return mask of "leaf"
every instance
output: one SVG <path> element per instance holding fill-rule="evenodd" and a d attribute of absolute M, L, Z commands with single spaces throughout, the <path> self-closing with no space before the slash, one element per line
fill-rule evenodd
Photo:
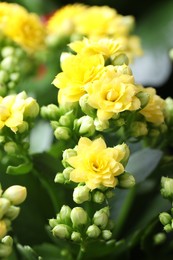
<path fill-rule="evenodd" d="M 31 162 L 28 161 L 24 163 L 17 166 L 8 166 L 7 169 L 6 173 L 12 175 L 23 175 L 29 173 L 32 169 L 33 166 Z"/>
<path fill-rule="evenodd" d="M 24 246 L 23 246 L 19 244 L 17 244 L 17 248 L 22 257 L 22 259 L 29 260 L 41 260 L 42 258 L 36 254 L 34 250 L 29 246 L 28 245 Z"/>
<path fill-rule="evenodd" d="M 136 59 L 134 65 L 133 63 L 132 68 L 136 82 L 146 85 L 161 86 L 169 77 L 172 70 L 172 65 L 170 59 L 168 55 L 169 50 L 173 47 L 173 25 L 172 27 L 173 19 L 172 11 L 173 9 L 173 0 L 169 0 L 168 1 L 156 2 L 153 6 L 146 14 L 146 11 L 144 15 L 136 24 L 136 33 L 141 39 L 142 46 L 144 50 L 144 55 L 141 57 Z"/>
<path fill-rule="evenodd" d="M 132 173 L 134 176 L 137 184 L 145 180 L 154 170 L 157 166 L 163 154 L 164 153 L 160 150 L 148 148 L 145 148 L 136 152 L 131 155 L 128 163 L 126 169 L 126 171 Z"/>

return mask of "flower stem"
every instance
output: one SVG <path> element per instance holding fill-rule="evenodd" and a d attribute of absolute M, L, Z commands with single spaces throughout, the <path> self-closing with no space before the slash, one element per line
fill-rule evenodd
<path fill-rule="evenodd" d="M 78 254 L 76 260 L 82 260 L 85 252 L 85 248 L 83 244 L 83 243 L 80 245 L 80 249 Z"/>

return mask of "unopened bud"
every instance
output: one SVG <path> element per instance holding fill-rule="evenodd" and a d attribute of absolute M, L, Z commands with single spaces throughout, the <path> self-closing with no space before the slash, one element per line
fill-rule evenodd
<path fill-rule="evenodd" d="M 69 128 L 61 126 L 59 126 L 59 128 L 58 126 L 54 132 L 55 137 L 60 140 L 66 140 L 70 139 L 71 135 L 71 132 Z"/>
<path fill-rule="evenodd" d="M 54 236 L 58 237 L 62 239 L 69 239 L 71 237 L 71 233 L 72 231 L 70 227 L 64 224 L 58 224 L 58 225 L 54 227 L 52 231 Z"/>
<path fill-rule="evenodd" d="M 173 230 L 171 224 L 168 224 L 164 226 L 164 228 L 165 232 L 169 233 L 170 232 Z"/>
<path fill-rule="evenodd" d="M 124 64 L 128 65 L 129 64 L 129 60 L 127 56 L 125 55 L 127 54 L 122 54 L 124 53 L 120 54 L 113 59 L 111 63 L 113 63 L 111 64 L 115 66 L 118 65 L 124 65 Z"/>
<path fill-rule="evenodd" d="M 105 198 L 105 196 L 103 192 L 97 190 L 96 193 L 95 191 L 92 197 L 92 200 L 95 202 L 100 204 L 104 202 Z"/>
<path fill-rule="evenodd" d="M 172 218 L 170 214 L 166 212 L 162 212 L 161 214 L 160 212 L 159 219 L 160 221 L 164 226 L 171 223 Z"/>
<path fill-rule="evenodd" d="M 105 120 L 106 121 L 102 121 L 97 118 L 95 118 L 94 122 L 95 128 L 97 131 L 101 131 L 105 130 L 109 128 L 109 121 Z"/>
<path fill-rule="evenodd" d="M 0 198 L 0 219 L 2 219 L 2 218 L 5 214 L 10 206 L 10 203 L 8 199 L 4 198 Z"/>
<path fill-rule="evenodd" d="M 15 220 L 13 219 L 17 218 L 17 216 L 18 216 L 20 212 L 20 208 L 15 206 L 11 205 L 5 215 L 5 217 L 6 217 L 11 220 Z"/>
<path fill-rule="evenodd" d="M 18 132 L 21 133 L 25 133 L 23 132 L 28 131 L 29 127 L 28 123 L 25 121 L 23 121 L 22 124 L 21 123 L 18 127 Z"/>
<path fill-rule="evenodd" d="M 88 237 L 93 238 L 98 238 L 101 233 L 101 231 L 97 225 L 93 224 L 94 225 L 90 225 L 87 230 L 86 233 Z"/>
<path fill-rule="evenodd" d="M 12 247 L 13 243 L 13 241 L 12 237 L 7 235 L 7 236 L 4 237 L 1 241 L 2 243 L 8 246 Z"/>
<path fill-rule="evenodd" d="M 59 120 L 59 118 L 61 114 L 60 108 L 53 104 L 48 104 L 50 105 L 41 107 L 41 113 L 42 117 L 47 118 L 45 119 L 55 120 Z"/>
<path fill-rule="evenodd" d="M 86 201 L 89 201 L 90 199 L 90 189 L 86 186 L 79 186 L 75 188 L 73 194 L 73 200 L 78 204 L 80 204 Z"/>
<path fill-rule="evenodd" d="M 73 169 L 73 168 L 69 166 L 70 167 L 65 168 L 63 171 L 63 175 L 66 180 L 70 180 L 70 174 Z"/>
<path fill-rule="evenodd" d="M 146 136 L 148 134 L 148 130 L 147 126 L 145 122 L 137 121 L 133 122 L 132 122 L 130 126 L 130 131 L 132 136 L 135 137 Z"/>
<path fill-rule="evenodd" d="M 75 126 L 77 129 L 79 128 L 78 132 L 79 131 L 80 136 L 81 135 L 88 136 L 88 137 L 93 135 L 95 131 L 94 121 L 92 117 L 88 116 L 84 116 L 75 121 Z"/>
<path fill-rule="evenodd" d="M 118 186 L 122 188 L 129 189 L 127 188 L 132 188 L 135 184 L 135 179 L 133 175 L 126 172 L 122 174 L 118 177 Z"/>
<path fill-rule="evenodd" d="M 83 208 L 79 207 L 76 207 L 72 209 L 71 214 L 71 219 L 74 226 L 75 227 L 81 226 L 82 225 L 86 225 L 88 221 L 88 216 L 86 212 Z"/>
<path fill-rule="evenodd" d="M 154 239 L 154 243 L 155 245 L 159 245 L 165 242 L 166 241 L 166 237 L 165 233 L 159 233 L 155 235 L 153 239 Z"/>
<path fill-rule="evenodd" d="M 14 54 L 15 50 L 12 46 L 7 46 L 3 47 L 3 49 L 1 50 L 1 54 L 3 58 L 10 56 L 12 56 Z"/>
<path fill-rule="evenodd" d="M 117 150 L 119 151 L 122 158 L 120 161 L 123 165 L 125 167 L 129 159 L 130 154 L 130 150 L 128 146 L 126 145 L 128 144 L 122 143 L 124 144 L 117 145 L 115 146 L 116 150 Z"/>
<path fill-rule="evenodd" d="M 27 194 L 26 188 L 22 186 L 16 185 L 14 185 L 10 187 L 5 190 L 3 194 L 3 197 L 8 199 L 13 205 L 18 205 L 22 203 L 26 198 Z"/>
<path fill-rule="evenodd" d="M 161 180 L 161 193 L 163 197 L 169 199 L 173 199 L 173 179 L 171 178 L 166 177 L 162 177 Z"/>
<path fill-rule="evenodd" d="M 137 93 L 136 97 L 140 100 L 141 104 L 141 109 L 142 109 L 148 104 L 150 96 L 147 92 L 146 93 L 144 88 L 144 91 L 139 91 L 141 92 Z"/>
<path fill-rule="evenodd" d="M 16 143 L 11 141 L 6 143 L 5 142 L 4 148 L 5 152 L 11 155 L 16 154 L 18 150 L 18 147 Z"/>
<path fill-rule="evenodd" d="M 96 110 L 91 107 L 88 103 L 88 94 L 86 94 L 82 96 L 79 101 L 79 104 L 83 112 L 89 116 L 94 117 L 95 117 L 96 114 Z"/>
<path fill-rule="evenodd" d="M 75 242 L 80 242 L 82 238 L 81 239 L 81 234 L 79 232 L 73 231 L 75 232 L 72 232 L 71 236 L 71 240 Z"/>
<path fill-rule="evenodd" d="M 7 232 L 7 228 L 6 224 L 4 220 L 0 220 L 0 240 L 5 236 Z"/>
<path fill-rule="evenodd" d="M 102 209 L 100 210 L 95 212 L 94 216 L 93 217 L 93 223 L 102 229 L 106 228 L 106 227 L 108 223 L 108 214 Z"/>
<path fill-rule="evenodd" d="M 55 177 L 54 182 L 57 183 L 64 184 L 65 183 L 65 179 L 63 174 L 61 173 L 57 173 Z"/>
<path fill-rule="evenodd" d="M 16 64 L 16 60 L 13 56 L 9 56 L 5 58 L 4 58 L 1 63 L 1 67 L 3 70 L 10 71 L 13 69 L 14 69 L 14 68 Z"/>
<path fill-rule="evenodd" d="M 60 211 L 59 216 L 60 214 L 60 219 L 61 219 L 63 223 L 68 224 L 72 223 L 71 222 L 70 213 L 71 215 L 71 208 L 69 206 L 65 205 L 63 205 Z"/>
<path fill-rule="evenodd" d="M 59 120 L 60 125 L 70 127 L 74 118 L 74 114 L 72 109 L 71 111 L 67 112 L 66 114 L 61 116 Z"/>
<path fill-rule="evenodd" d="M 38 115 L 39 111 L 39 106 L 35 99 L 34 99 L 30 97 L 28 97 L 25 101 L 25 107 L 24 114 L 24 118 L 31 117 L 29 118 L 34 118 Z"/>
<path fill-rule="evenodd" d="M 61 223 L 56 219 L 49 219 L 49 224 L 51 228 L 53 228 L 59 224 Z"/>
<path fill-rule="evenodd" d="M 73 156 L 76 156 L 77 154 L 77 153 L 74 149 L 68 148 L 70 149 L 67 149 L 64 151 L 62 157 L 63 155 L 63 158 L 62 163 L 64 167 L 68 167 L 69 166 L 68 161 L 69 158 Z"/>
<path fill-rule="evenodd" d="M 102 236 L 104 240 L 109 240 L 112 236 L 112 232 L 109 230 L 103 230 L 102 232 Z"/>

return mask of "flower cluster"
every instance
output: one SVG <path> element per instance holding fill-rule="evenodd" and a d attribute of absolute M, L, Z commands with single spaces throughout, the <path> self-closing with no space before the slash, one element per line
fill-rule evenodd
<path fill-rule="evenodd" d="M 13 242 L 13 239 L 9 236 L 6 234 L 13 228 L 11 227 L 13 219 L 16 219 L 20 212 L 20 208 L 19 206 L 26 198 L 27 193 L 25 187 L 17 185 L 15 185 L 8 188 L 4 191 L 2 189 L 0 185 L 0 258 L 5 258 L 9 256 L 11 254 Z"/>

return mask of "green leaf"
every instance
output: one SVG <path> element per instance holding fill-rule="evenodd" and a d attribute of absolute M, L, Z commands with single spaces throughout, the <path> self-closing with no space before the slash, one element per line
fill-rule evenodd
<path fill-rule="evenodd" d="M 41 260 L 42 258 L 36 254 L 36 253 L 31 247 L 27 245 L 23 246 L 19 244 L 17 244 L 17 248 L 22 257 L 22 259 L 29 260 Z"/>
<path fill-rule="evenodd" d="M 159 150 L 155 149 L 147 148 L 145 148 L 136 152 L 131 155 L 128 163 L 126 169 L 126 171 L 132 173 L 134 176 L 137 184 L 143 181 L 152 173 L 159 163 L 161 158 L 162 158 L 163 152 Z"/>
<path fill-rule="evenodd" d="M 31 162 L 28 161 L 24 163 L 17 166 L 8 166 L 7 169 L 6 173 L 12 175 L 23 175 L 29 173 L 32 169 L 33 166 Z"/>

